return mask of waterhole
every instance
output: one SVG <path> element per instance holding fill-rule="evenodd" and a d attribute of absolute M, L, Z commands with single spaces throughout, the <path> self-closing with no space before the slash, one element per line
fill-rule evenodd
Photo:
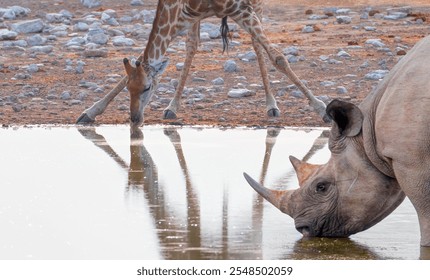
<path fill-rule="evenodd" d="M 423 257 L 419 244 L 419 227 L 415 211 L 408 199 L 388 217 L 374 227 L 345 239 L 318 238 L 304 239 L 295 229 L 293 220 L 262 199 L 249 186 L 241 173 L 246 172 L 270 188 L 294 188 L 298 186 L 294 170 L 288 159 L 289 154 L 312 163 L 325 163 L 330 155 L 327 145 L 327 132 L 323 129 L 244 129 L 145 127 L 131 136 L 128 126 L 73 127 L 20 127 L 0 129 L 0 259 L 418 259 Z"/>

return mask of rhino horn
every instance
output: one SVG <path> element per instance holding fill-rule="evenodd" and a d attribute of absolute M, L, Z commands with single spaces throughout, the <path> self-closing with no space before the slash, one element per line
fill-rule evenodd
<path fill-rule="evenodd" d="M 289 158 L 296 172 L 299 184 L 299 186 L 303 186 L 303 184 L 315 171 L 320 165 L 310 164 L 305 162 L 298 159 L 293 156 L 290 156 Z"/>
<path fill-rule="evenodd" d="M 292 216 L 291 210 L 290 212 L 289 210 L 288 203 L 287 203 L 293 191 L 294 190 L 271 190 L 267 188 L 264 187 L 256 181 L 246 173 L 242 173 L 247 181 L 253 189 L 269 202 L 279 209 L 283 212 L 291 216 Z"/>

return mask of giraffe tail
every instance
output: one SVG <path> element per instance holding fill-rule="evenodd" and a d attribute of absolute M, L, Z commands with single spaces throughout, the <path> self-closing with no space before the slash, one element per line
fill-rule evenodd
<path fill-rule="evenodd" d="M 221 26 L 220 28 L 223 45 L 223 54 L 226 50 L 228 54 L 229 40 L 228 36 L 229 34 L 229 27 L 227 21 L 227 16 L 226 16 L 222 18 Z"/>

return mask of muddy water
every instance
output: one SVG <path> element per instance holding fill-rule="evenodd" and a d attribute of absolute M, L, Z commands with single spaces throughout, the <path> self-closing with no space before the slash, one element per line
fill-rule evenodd
<path fill-rule="evenodd" d="M 128 126 L 104 126 L 95 128 L 60 127 L 0 129 L 0 259 L 415 259 L 427 257 L 429 252 L 420 252 L 418 222 L 413 208 L 408 199 L 391 215 L 379 224 L 348 239 L 303 239 L 294 228 L 293 220 L 259 198 L 241 176 L 244 171 L 272 188 L 297 187 L 297 181 L 287 155 L 291 155 L 316 163 L 324 163 L 329 157 L 326 134 L 323 130 L 272 129 L 266 130 L 239 129 L 189 128 L 176 129 L 159 127 L 145 127 L 131 139 Z"/>

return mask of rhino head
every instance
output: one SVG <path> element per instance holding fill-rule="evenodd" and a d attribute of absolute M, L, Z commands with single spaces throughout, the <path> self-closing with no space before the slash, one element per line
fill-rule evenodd
<path fill-rule="evenodd" d="M 405 196 L 395 179 L 385 175 L 373 165 L 366 154 L 363 144 L 362 126 L 364 117 L 360 109 L 356 106 L 350 103 L 335 100 L 327 106 L 327 113 L 333 120 L 329 138 L 329 148 L 331 152 L 331 156 L 328 162 L 322 165 L 316 165 L 303 162 L 293 157 L 290 160 L 297 174 L 300 188 L 293 190 L 272 190 L 265 188 L 244 172 L 244 175 L 249 184 L 262 196 L 276 207 L 294 219 L 296 229 L 305 236 L 332 237 L 346 237 L 350 235 L 367 229 L 379 222 L 393 211 L 404 200 Z"/>

